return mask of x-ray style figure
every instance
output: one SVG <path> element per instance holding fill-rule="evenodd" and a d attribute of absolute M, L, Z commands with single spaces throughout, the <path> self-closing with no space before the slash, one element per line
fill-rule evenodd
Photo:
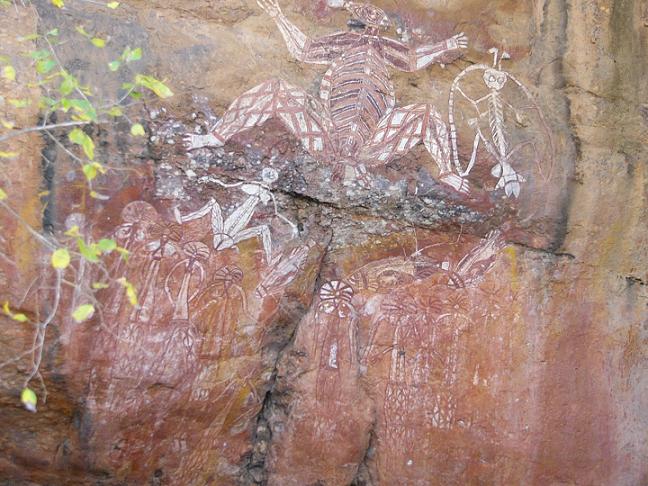
<path fill-rule="evenodd" d="M 262 182 L 243 182 L 231 184 L 227 184 L 217 179 L 210 179 L 224 188 L 239 188 L 244 193 L 248 195 L 247 199 L 230 214 L 227 218 L 223 218 L 222 209 L 219 203 L 213 198 L 201 209 L 183 216 L 176 207 L 174 211 L 176 219 L 180 224 L 210 215 L 213 234 L 213 245 L 215 250 L 221 250 L 232 248 L 239 243 L 248 239 L 260 237 L 262 241 L 267 262 L 272 261 L 272 242 L 270 230 L 267 225 L 263 225 L 247 228 L 259 203 L 266 205 L 271 201 L 273 202 L 275 215 L 290 226 L 295 237 L 297 233 L 297 228 L 295 224 L 279 213 L 276 201 L 269 185 L 277 180 L 279 174 L 273 169 L 267 168 L 262 171 Z"/>
<path fill-rule="evenodd" d="M 554 153 L 552 137 L 542 111 L 527 88 L 512 74 L 502 69 L 502 61 L 512 58 L 509 54 L 492 47 L 489 51 L 493 56 L 493 65 L 480 64 L 472 65 L 462 71 L 455 79 L 450 92 L 449 107 L 450 135 L 455 169 L 459 175 L 466 177 L 475 165 L 480 144 L 484 146 L 491 159 L 496 162 L 490 174 L 498 180 L 495 190 L 503 189 L 507 197 L 519 197 L 522 185 L 528 180 L 514 166 L 514 162 L 524 158 L 519 154 L 526 148 L 530 148 L 536 162 L 538 173 L 546 178 L 550 177 Z M 460 163 L 455 120 L 456 116 L 456 106 L 459 99 L 467 101 L 476 117 L 468 119 L 468 124 L 475 132 L 471 157 L 465 170 Z M 541 135 L 539 140 L 530 139 L 514 144 L 510 136 L 511 116 L 521 125 L 535 125 L 524 121 L 527 113 L 534 113 L 537 120 L 535 128 Z M 466 81 L 471 78 L 472 73 L 480 73 L 487 92 L 481 96 L 470 95 L 464 92 Z M 524 103 L 516 106 L 506 99 L 517 89 Z M 483 119 L 487 124 L 487 129 L 483 130 L 479 125 Z M 512 87 L 505 94 L 505 88 L 507 84 Z"/>
<path fill-rule="evenodd" d="M 453 170 L 447 126 L 435 108 L 425 102 L 396 108 L 395 92 L 388 68 L 409 72 L 423 69 L 437 62 L 443 62 L 445 57 L 467 47 L 467 37 L 462 33 L 441 42 L 427 43 L 415 48 L 383 35 L 381 31 L 391 26 L 385 11 L 368 4 L 345 1 L 344 6 L 365 27 L 363 32 L 344 31 L 311 40 L 284 16 L 276 0 L 257 0 L 259 4 L 276 23 L 293 57 L 302 62 L 330 66 L 320 85 L 320 101 L 303 90 L 279 79 L 269 80 L 253 88 L 236 99 L 207 135 L 186 134 L 185 142 L 188 149 L 222 146 L 235 134 L 263 124 L 271 118 L 277 119 L 300 140 L 304 149 L 312 155 L 338 168 L 353 167 L 360 181 L 366 174 L 366 166 L 385 165 L 395 157 L 404 155 L 422 141 L 439 168 L 439 180 L 466 194 L 469 190 L 467 181 Z"/>

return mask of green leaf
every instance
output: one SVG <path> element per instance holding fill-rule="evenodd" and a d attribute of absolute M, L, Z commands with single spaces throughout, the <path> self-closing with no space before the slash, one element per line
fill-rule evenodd
<path fill-rule="evenodd" d="M 78 225 L 73 225 L 69 230 L 64 233 L 67 236 L 76 237 L 80 236 L 79 227 Z"/>
<path fill-rule="evenodd" d="M 114 106 L 107 112 L 107 114 L 114 117 L 118 117 L 123 115 L 123 112 L 120 107 Z"/>
<path fill-rule="evenodd" d="M 73 143 L 81 146 L 83 149 L 86 155 L 90 160 L 94 160 L 94 151 L 95 147 L 94 143 L 91 138 L 80 129 L 78 128 L 73 129 L 68 136 L 69 140 Z"/>
<path fill-rule="evenodd" d="M 106 253 L 110 253 L 115 250 L 117 249 L 117 245 L 115 241 L 111 239 L 101 239 L 98 243 L 98 247 L 102 252 Z"/>
<path fill-rule="evenodd" d="M 105 47 L 106 43 L 104 39 L 99 38 L 95 37 L 96 38 L 92 38 L 91 43 L 96 47 L 101 48 Z"/>
<path fill-rule="evenodd" d="M 17 152 L 8 152 L 0 151 L 0 158 L 14 158 L 18 156 L 20 154 Z"/>
<path fill-rule="evenodd" d="M 83 304 L 78 307 L 73 311 L 72 316 L 77 323 L 81 323 L 89 319 L 94 315 L 95 309 L 93 305 L 89 304 Z"/>
<path fill-rule="evenodd" d="M 99 282 L 96 282 L 92 284 L 92 288 L 95 290 L 100 290 L 109 288 L 110 286 L 107 284 Z"/>
<path fill-rule="evenodd" d="M 39 101 L 39 108 L 42 110 L 46 110 L 48 109 L 57 107 L 59 105 L 59 101 L 49 97 L 43 96 Z"/>
<path fill-rule="evenodd" d="M 73 76 L 65 72 L 63 72 L 64 79 L 59 87 L 59 92 L 64 96 L 68 95 L 77 88 L 79 84 L 77 79 Z"/>
<path fill-rule="evenodd" d="M 13 106 L 17 108 L 24 108 L 30 105 L 31 101 L 27 99 L 9 99 L 9 103 Z"/>
<path fill-rule="evenodd" d="M 83 239 L 77 238 L 77 243 L 79 251 L 84 258 L 88 261 L 94 263 L 98 263 L 99 261 L 100 252 L 96 245 L 94 244 L 87 245 Z"/>
<path fill-rule="evenodd" d="M 131 49 L 128 45 L 124 51 L 121 57 L 122 60 L 127 63 L 137 61 L 142 58 L 142 48 Z"/>
<path fill-rule="evenodd" d="M 113 9 L 119 8 L 120 2 L 113 1 L 106 4 L 107 7 Z"/>
<path fill-rule="evenodd" d="M 145 136 L 145 131 L 142 125 L 138 123 L 132 125 L 130 132 L 132 136 Z"/>
<path fill-rule="evenodd" d="M 117 247 L 117 251 L 120 255 L 121 259 L 127 262 L 130 256 L 130 252 L 126 249 L 122 247 Z"/>
<path fill-rule="evenodd" d="M 50 72 L 56 65 L 55 61 L 51 59 L 45 59 L 37 62 L 36 67 L 38 73 L 41 74 L 46 74 Z"/>
<path fill-rule="evenodd" d="M 146 88 L 154 92 L 158 97 L 163 98 L 167 98 L 173 96 L 173 92 L 163 83 L 153 77 L 139 74 L 135 79 L 136 84 Z"/>
<path fill-rule="evenodd" d="M 58 270 L 62 270 L 68 267 L 70 263 L 70 254 L 66 248 L 60 248 L 53 252 L 51 257 L 51 261 L 52 267 Z"/>
<path fill-rule="evenodd" d="M 14 67 L 10 65 L 6 66 L 3 67 L 2 73 L 3 77 L 9 80 L 10 81 L 15 81 L 16 77 L 16 72 Z"/>
<path fill-rule="evenodd" d="M 21 392 L 21 402 L 25 408 L 29 411 L 34 413 L 37 411 L 36 407 L 37 403 L 37 397 L 34 391 L 26 387 Z M 53 2 L 56 0 L 52 0 Z"/>
<path fill-rule="evenodd" d="M 7 197 L 7 193 L 4 190 L 0 188 L 0 201 L 6 200 L 8 196 Z"/>
<path fill-rule="evenodd" d="M 117 71 L 120 67 L 121 66 L 121 62 L 117 60 L 109 63 L 108 64 L 109 69 L 113 72 Z"/>
<path fill-rule="evenodd" d="M 81 119 L 85 121 L 97 121 L 97 114 L 95 109 L 87 100 L 83 99 L 62 99 L 61 103 L 64 110 L 67 111 L 71 108 L 74 109 Z"/>
<path fill-rule="evenodd" d="M 39 60 L 46 59 L 50 57 L 50 51 L 45 49 L 41 50 L 33 51 L 30 52 L 30 57 L 35 60 Z"/>
<path fill-rule="evenodd" d="M 135 48 L 131 53 L 127 61 L 130 62 L 141 60 L 142 56 L 142 49 L 140 48 Z"/>
<path fill-rule="evenodd" d="M 6 300 L 2 308 L 5 315 L 9 317 L 13 320 L 19 322 L 26 322 L 29 320 L 28 319 L 26 315 L 22 313 L 13 313 L 10 308 L 9 304 Z"/>
<path fill-rule="evenodd" d="M 87 164 L 83 165 L 82 169 L 85 176 L 88 181 L 91 181 L 95 179 L 97 175 L 97 169 L 94 163 L 90 163 L 92 164 Z"/>
<path fill-rule="evenodd" d="M 46 33 L 47 36 L 58 36 L 59 34 L 59 29 L 57 28 L 55 28 Z"/>
<path fill-rule="evenodd" d="M 110 199 L 110 197 L 106 195 L 101 194 L 93 190 L 93 191 L 90 192 L 90 197 L 96 199 L 105 201 Z"/>
<path fill-rule="evenodd" d="M 62 0 L 51 0 L 51 3 L 55 6 L 59 8 L 63 8 L 64 6 L 64 1 Z"/>
<path fill-rule="evenodd" d="M 19 42 L 23 42 L 32 41 L 38 39 L 40 36 L 37 34 L 30 34 L 32 35 L 23 36 L 19 37 L 18 40 Z"/>

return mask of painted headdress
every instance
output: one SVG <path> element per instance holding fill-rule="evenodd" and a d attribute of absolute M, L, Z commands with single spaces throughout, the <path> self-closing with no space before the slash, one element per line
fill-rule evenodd
<path fill-rule="evenodd" d="M 345 9 L 349 11 L 354 17 L 365 25 L 371 27 L 386 28 L 391 25 L 389 18 L 383 10 L 368 3 L 361 3 L 345 1 L 343 5 Z"/>

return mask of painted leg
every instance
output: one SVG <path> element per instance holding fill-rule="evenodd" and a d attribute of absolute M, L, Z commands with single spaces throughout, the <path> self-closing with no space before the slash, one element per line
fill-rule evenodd
<path fill-rule="evenodd" d="M 182 215 L 178 207 L 174 207 L 174 216 L 178 224 L 181 224 L 201 218 L 211 213 L 212 226 L 218 225 L 222 231 L 223 221 L 220 206 L 216 200 L 212 198 L 210 198 L 209 202 L 201 208 L 195 211 L 185 215 Z"/>
<path fill-rule="evenodd" d="M 287 129 L 300 140 L 305 150 L 314 155 L 324 152 L 328 145 L 328 134 L 330 130 L 330 122 L 322 105 L 303 90 L 280 80 L 270 80 L 248 91 L 236 99 L 213 128 L 210 134 L 205 135 L 185 134 L 185 147 L 189 150 L 205 147 L 218 147 L 224 145 L 232 136 L 249 129 L 261 125 L 271 118 L 280 120 Z"/>
<path fill-rule="evenodd" d="M 503 188 L 507 197 L 512 197 L 519 198 L 522 183 L 526 182 L 526 179 L 521 175 L 506 161 L 502 161 L 495 165 L 491 172 L 492 176 L 499 179 L 495 189 L 499 189 Z"/>
<path fill-rule="evenodd" d="M 395 157 L 404 155 L 410 151 L 422 141 L 435 162 L 439 168 L 440 173 L 439 177 L 440 181 L 463 193 L 469 193 L 468 182 L 452 170 L 451 155 L 448 130 L 440 115 L 430 104 L 416 104 L 395 109 L 381 120 L 370 142 L 363 149 L 360 154 L 360 159 L 369 165 L 386 164 Z"/>

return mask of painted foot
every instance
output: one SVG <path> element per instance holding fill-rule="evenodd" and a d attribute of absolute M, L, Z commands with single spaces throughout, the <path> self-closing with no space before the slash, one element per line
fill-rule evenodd
<path fill-rule="evenodd" d="M 212 134 L 203 135 L 187 133 L 183 137 L 183 142 L 184 146 L 187 151 L 191 151 L 202 148 L 206 147 L 210 147 L 215 148 L 223 146 L 223 144 L 221 140 Z"/>
<path fill-rule="evenodd" d="M 496 190 L 499 189 L 504 188 L 506 196 L 510 198 L 518 198 L 520 195 L 522 182 L 523 183 L 527 181 L 523 176 L 516 172 L 510 164 L 506 163 L 502 163 L 494 166 L 491 172 L 492 176 L 499 178 Z"/>
<path fill-rule="evenodd" d="M 470 194 L 470 189 L 469 182 L 464 178 L 456 174 L 452 173 L 447 173 L 447 174 L 440 176 L 440 181 L 447 185 L 451 187 L 455 190 L 461 193 L 466 195 Z"/>

